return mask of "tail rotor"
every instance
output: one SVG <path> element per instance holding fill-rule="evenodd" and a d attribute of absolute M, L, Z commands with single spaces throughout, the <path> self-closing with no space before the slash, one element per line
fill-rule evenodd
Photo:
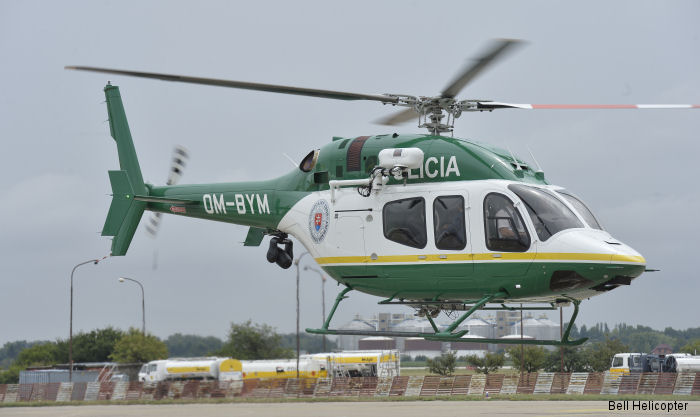
<path fill-rule="evenodd" d="M 170 168 L 166 183 L 168 186 L 177 184 L 182 176 L 185 168 L 189 159 L 189 154 L 187 149 L 180 145 L 176 145 L 173 150 Z M 147 234 L 155 239 L 159 229 L 162 218 L 162 213 L 158 212 L 152 212 L 146 227 Z"/>

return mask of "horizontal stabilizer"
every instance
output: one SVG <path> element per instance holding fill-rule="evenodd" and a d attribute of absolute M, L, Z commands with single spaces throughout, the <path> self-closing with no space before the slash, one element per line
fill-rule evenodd
<path fill-rule="evenodd" d="M 244 242 L 244 246 L 260 246 L 265 234 L 265 229 L 254 227 L 250 227 L 248 233 Z"/>
<path fill-rule="evenodd" d="M 122 170 L 116 171 L 109 171 L 109 175 L 113 193 L 113 199 L 102 232 L 102 236 L 114 236 L 112 244 L 112 256 L 121 256 L 125 254 L 128 248 L 145 208 L 146 202 L 136 201 L 133 194 L 133 187 L 126 171 Z"/>

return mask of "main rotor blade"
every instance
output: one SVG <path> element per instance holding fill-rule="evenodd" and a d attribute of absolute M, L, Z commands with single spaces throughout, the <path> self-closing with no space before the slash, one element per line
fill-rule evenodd
<path fill-rule="evenodd" d="M 168 74 L 123 70 L 104 68 L 85 66 L 66 66 L 65 69 L 78 70 L 155 79 L 177 82 L 217 86 L 278 93 L 344 100 L 365 100 L 378 101 L 384 103 L 397 103 L 399 98 L 382 95 L 376 95 L 337 91 L 268 84 L 228 80 L 196 77 Z"/>
<path fill-rule="evenodd" d="M 388 116 L 386 116 L 376 120 L 375 123 L 385 125 L 397 125 L 414 119 L 417 120 L 418 118 L 417 112 L 412 108 L 407 108 Z"/>
<path fill-rule="evenodd" d="M 700 104 L 526 104 L 495 102 L 478 102 L 475 110 L 489 110 L 507 108 L 530 109 L 691 109 L 700 108 Z"/>
<path fill-rule="evenodd" d="M 481 56 L 476 59 L 474 63 L 468 67 L 464 68 L 460 75 L 453 80 L 441 93 L 442 97 L 453 98 L 473 79 L 481 72 L 498 59 L 504 57 L 507 52 L 511 50 L 516 46 L 522 44 L 522 41 L 511 39 L 497 39 L 492 44 L 488 50 Z"/>

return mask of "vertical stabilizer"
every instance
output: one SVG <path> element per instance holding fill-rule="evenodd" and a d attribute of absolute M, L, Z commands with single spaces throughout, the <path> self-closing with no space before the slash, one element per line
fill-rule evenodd
<path fill-rule="evenodd" d="M 104 88 L 105 93 L 109 120 L 111 136 L 116 142 L 121 170 L 126 171 L 135 192 L 140 195 L 147 195 L 147 190 L 144 183 L 126 116 L 118 87 L 109 84 Z"/>
<path fill-rule="evenodd" d="M 134 200 L 135 195 L 148 196 L 148 190 L 144 183 L 118 87 L 109 84 L 104 88 L 108 112 L 111 136 L 116 142 L 121 170 L 115 171 L 109 171 L 110 181 L 112 187 L 113 199 L 102 232 L 102 236 L 114 236 L 111 251 L 112 256 L 120 256 L 125 255 L 144 211 L 146 202 Z"/>

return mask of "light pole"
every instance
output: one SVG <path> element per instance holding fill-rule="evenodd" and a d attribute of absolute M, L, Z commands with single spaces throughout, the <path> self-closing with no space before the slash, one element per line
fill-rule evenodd
<path fill-rule="evenodd" d="M 303 270 L 311 270 L 317 272 L 321 278 L 322 282 L 322 287 L 321 285 L 322 293 L 322 322 L 325 323 L 325 286 L 326 278 L 323 274 L 319 269 L 313 267 L 305 266 Z M 326 340 L 325 335 L 323 335 L 322 344 L 322 348 L 325 353 L 326 351 Z"/>
<path fill-rule="evenodd" d="M 563 337 L 563 307 L 564 306 L 560 305 L 560 341 Z M 560 366 L 560 372 L 562 372 L 563 374 L 564 358 L 564 353 L 563 346 L 560 346 L 561 361 Z"/>
<path fill-rule="evenodd" d="M 142 333 L 145 338 L 146 334 L 145 315 L 145 296 L 144 289 L 141 283 L 137 280 L 126 277 L 120 277 L 118 282 L 123 282 L 126 280 L 134 282 L 138 284 L 141 289 L 142 297 Z"/>
<path fill-rule="evenodd" d="M 524 338 L 523 331 L 523 309 L 522 311 L 523 306 L 521 302 L 520 307 L 520 331 L 521 341 L 520 348 L 521 346 L 520 359 L 520 363 L 521 367 L 520 372 L 520 380 L 521 382 L 523 378 L 524 368 L 524 351 L 523 336 Z"/>
<path fill-rule="evenodd" d="M 83 265 L 92 263 L 96 265 L 101 261 L 107 258 L 109 255 L 98 259 L 94 259 L 83 262 L 78 264 L 74 266 L 71 273 L 70 284 L 70 304 L 69 345 L 69 382 L 72 382 L 73 358 L 73 283 L 74 273 L 77 268 Z"/>
<path fill-rule="evenodd" d="M 299 379 L 299 368 L 300 346 L 299 324 L 300 320 L 300 313 L 299 290 L 299 286 L 300 274 L 299 265 L 300 261 L 304 256 L 310 254 L 307 252 L 303 252 L 294 262 L 296 269 L 296 378 Z"/>

